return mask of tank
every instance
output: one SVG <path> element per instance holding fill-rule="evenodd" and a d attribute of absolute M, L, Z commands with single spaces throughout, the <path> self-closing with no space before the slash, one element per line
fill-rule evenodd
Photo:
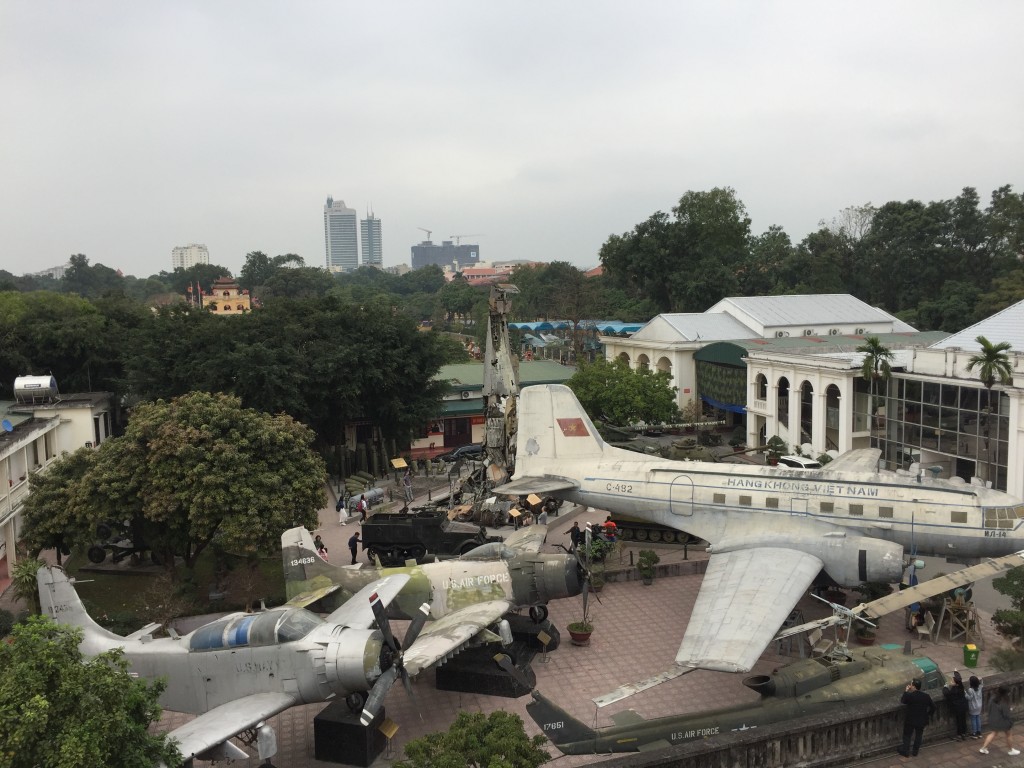
<path fill-rule="evenodd" d="M 13 388 L 15 400 L 21 403 L 29 403 L 48 402 L 58 395 L 57 383 L 53 376 L 20 376 L 15 378 Z"/>
<path fill-rule="evenodd" d="M 446 512 L 430 509 L 408 512 L 391 512 L 374 514 L 362 524 L 363 546 L 371 563 L 379 557 L 383 566 L 399 566 L 411 559 L 421 563 L 428 561 L 428 557 L 439 559 L 457 557 L 491 541 L 501 542 L 501 537 L 487 538 L 485 529 L 479 525 L 449 520 Z"/>

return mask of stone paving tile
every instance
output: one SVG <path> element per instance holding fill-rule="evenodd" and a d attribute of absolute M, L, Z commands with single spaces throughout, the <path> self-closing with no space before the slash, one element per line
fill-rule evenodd
<path fill-rule="evenodd" d="M 596 629 L 590 648 L 572 647 L 564 630 L 562 646 L 543 663 L 539 656 L 533 663 L 538 689 L 585 723 L 599 727 L 610 724 L 613 713 L 633 709 L 646 718 L 752 702 L 759 697 L 741 684 L 744 676 L 698 670 L 599 710 L 590 699 L 622 685 L 662 672 L 672 664 L 701 581 L 699 574 L 656 579 L 651 587 L 637 581 L 609 583 L 593 604 Z M 446 729 L 459 711 L 490 713 L 500 709 L 520 714 L 530 735 L 540 732 L 524 709 L 529 697 L 510 699 L 436 690 L 431 672 L 414 681 L 415 699 L 410 699 L 400 684 L 395 686 L 385 700 L 387 716 L 400 726 L 392 748 L 396 758 L 406 741 L 431 732 Z M 325 704 L 295 707 L 270 721 L 278 731 L 280 752 L 273 762 L 280 768 L 320 767 L 334 764 L 314 760 L 313 719 Z M 957 766 L 1024 766 L 1024 758 L 1009 758 L 1003 749 L 984 756 L 977 752 L 980 741 L 927 743 L 918 758 L 907 760 L 894 755 L 869 761 L 871 765 L 901 767 L 916 765 L 943 768 Z M 880 621 L 879 642 L 902 642 L 911 638 L 915 649 L 924 649 L 948 673 L 962 665 L 962 647 L 959 643 L 918 641 L 906 632 L 901 613 L 885 617 Z M 552 621 L 561 629 L 581 613 L 578 600 L 552 602 L 550 609 Z M 772 645 L 749 674 L 766 673 L 796 657 L 779 655 Z M 601 756 L 562 756 L 551 746 L 547 747 L 559 767 L 572 768 L 601 761 Z M 339 526 L 333 508 L 321 515 L 325 530 L 337 539 L 350 537 L 354 525 Z M 553 517 L 548 541 L 560 541 L 560 535 L 582 511 Z M 799 606 L 808 620 L 826 614 L 826 609 L 821 602 L 806 597 Z M 984 663 L 1001 641 L 988 632 L 978 672 L 983 676 L 992 672 Z M 159 727 L 170 729 L 188 720 L 188 716 L 167 712 Z M 683 559 L 679 550 L 660 549 L 663 562 Z M 343 541 L 334 546 L 325 534 L 333 558 L 335 551 L 345 551 Z M 254 759 L 233 764 L 256 767 L 259 761 Z M 381 758 L 377 765 L 387 766 L 391 761 Z M 590 512 L 589 519 L 598 519 L 598 514 Z M 702 553 L 690 552 L 691 560 Z"/>

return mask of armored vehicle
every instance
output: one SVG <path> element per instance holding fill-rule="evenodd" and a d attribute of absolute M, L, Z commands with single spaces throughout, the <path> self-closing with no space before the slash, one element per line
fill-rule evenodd
<path fill-rule="evenodd" d="M 414 560 L 420 563 L 427 562 L 430 555 L 440 559 L 459 556 L 478 546 L 493 541 L 501 541 L 500 537 L 488 538 L 484 526 L 471 523 L 451 521 L 445 511 L 429 510 L 414 510 L 410 512 L 382 512 L 372 515 L 362 526 L 363 546 L 370 561 L 374 562 L 379 558 L 383 566 L 401 566 L 408 560 Z"/>

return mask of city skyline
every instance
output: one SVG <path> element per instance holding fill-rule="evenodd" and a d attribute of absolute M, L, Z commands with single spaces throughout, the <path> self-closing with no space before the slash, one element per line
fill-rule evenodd
<path fill-rule="evenodd" d="M 934 2 L 666 4 L 642 1 L 630 10 L 606 1 L 518 5 L 514 11 L 456 0 L 436 8 L 399 0 L 389 6 L 256 4 L 241 17 L 228 6 L 196 2 L 119 4 L 104 0 L 85 5 L 59 0 L 57 6 L 8 3 L 0 27 L 0 83 L 10 119 L 0 124 L 0 268 L 20 275 L 65 262 L 75 252 L 127 274 L 148 275 L 167 269 L 167 251 L 184 242 L 206 243 L 213 261 L 237 272 L 250 251 L 299 254 L 310 265 L 324 264 L 324 233 L 316 208 L 333 189 L 361 212 L 372 204 L 387 222 L 384 268 L 410 262 L 410 249 L 431 229 L 434 242 L 471 236 L 492 262 L 525 259 L 595 267 L 602 243 L 673 206 L 686 191 L 730 186 L 746 207 L 754 236 L 778 224 L 797 242 L 850 206 L 901 200 L 949 200 L 967 186 L 976 187 L 985 207 L 993 190 L 1024 178 L 1024 106 L 1016 31 L 1024 24 L 1024 5 L 1004 0 L 972 5 L 944 0 Z M 375 29 L 380 35 L 354 38 L 339 50 L 338 29 Z"/>

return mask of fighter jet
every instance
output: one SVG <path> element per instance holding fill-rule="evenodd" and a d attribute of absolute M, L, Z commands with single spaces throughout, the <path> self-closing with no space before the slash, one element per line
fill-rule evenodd
<path fill-rule="evenodd" d="M 833 713 L 862 702 L 889 699 L 895 702 L 913 678 L 922 680 L 922 691 L 937 693 L 946 681 L 933 660 L 925 656 L 903 654 L 898 646 L 883 646 L 864 649 L 852 649 L 844 659 L 819 658 L 805 659 L 783 667 L 768 675 L 755 675 L 743 680 L 744 685 L 762 696 L 752 704 L 695 713 L 645 720 L 631 709 L 613 716 L 614 725 L 596 729 L 589 727 L 536 691 L 525 709 L 546 735 L 563 754 L 580 754 L 640 751 L 675 745 L 719 735 L 743 731 L 797 718 Z"/>
<path fill-rule="evenodd" d="M 175 711 L 196 714 L 196 718 L 171 733 L 185 759 L 244 759 L 250 756 L 229 740 L 237 735 L 255 731 L 259 758 L 270 758 L 276 751 L 276 736 L 265 720 L 295 705 L 327 701 L 336 697 L 356 697 L 349 704 L 357 709 L 373 689 L 366 708 L 378 706 L 391 683 L 400 676 L 407 682 L 401 646 L 395 641 L 384 615 L 384 608 L 408 582 L 409 576 L 397 574 L 373 581 L 324 620 L 302 608 L 289 605 L 256 613 L 232 613 L 181 637 L 172 631 L 169 638 L 153 638 L 160 625 L 152 624 L 125 638 L 107 631 L 90 618 L 65 572 L 58 567 L 42 566 L 36 575 L 43 612 L 58 622 L 82 628 L 81 652 L 90 657 L 114 648 L 122 648 L 132 673 L 148 679 L 165 678 L 167 687 L 159 700 L 162 706 Z M 426 617 L 425 610 L 407 631 L 406 640 L 412 650 Z"/>
<path fill-rule="evenodd" d="M 505 494 L 545 493 L 589 506 L 673 527 L 709 542 L 711 559 L 675 662 L 681 665 L 725 671 L 746 671 L 751 668 L 813 580 L 822 570 L 841 586 L 853 587 L 865 581 L 897 582 L 903 570 L 905 548 L 913 555 L 933 554 L 963 561 L 1002 555 L 1024 548 L 1024 502 L 993 489 L 928 478 L 915 478 L 877 470 L 879 451 L 872 449 L 850 451 L 817 471 L 753 465 L 671 461 L 610 447 L 602 439 L 570 389 L 559 384 L 525 387 L 520 395 L 516 469 L 511 482 L 494 490 Z"/>
<path fill-rule="evenodd" d="M 343 600 L 373 581 L 394 574 L 404 574 L 409 580 L 389 608 L 389 613 L 398 618 L 412 618 L 423 604 L 429 605 L 429 619 L 443 619 L 453 629 L 452 640 L 464 642 L 512 610 L 528 606 L 532 618 L 539 623 L 547 617 L 547 604 L 550 600 L 580 595 L 585 577 L 584 568 L 574 555 L 538 554 L 548 529 L 543 525 L 532 525 L 510 534 L 503 543 L 485 544 L 455 560 L 392 568 L 330 565 L 317 554 L 310 533 L 301 526 L 284 532 L 281 539 L 287 595 L 293 604 L 308 605 L 325 598 L 333 590 Z M 407 656 L 406 665 L 414 664 Z"/>

